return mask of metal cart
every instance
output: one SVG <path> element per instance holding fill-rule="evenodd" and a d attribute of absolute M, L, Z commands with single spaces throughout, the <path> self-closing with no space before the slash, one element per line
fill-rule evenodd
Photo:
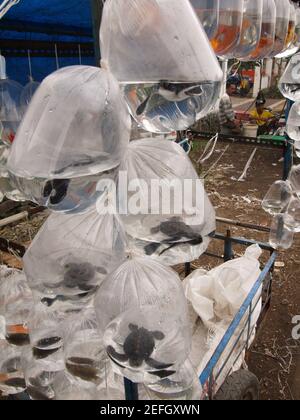
<path fill-rule="evenodd" d="M 270 307 L 272 291 L 273 272 L 277 255 L 273 248 L 268 244 L 231 236 L 229 229 L 226 236 L 219 234 L 214 234 L 214 240 L 220 241 L 224 241 L 224 255 L 221 256 L 206 252 L 206 256 L 221 259 L 226 262 L 234 258 L 234 246 L 241 245 L 246 247 L 257 244 L 265 251 L 269 254 L 269 258 L 256 282 L 213 354 L 199 378 L 199 380 L 203 388 L 203 393 L 202 398 L 210 400 L 219 399 L 244 399 L 249 400 L 258 399 L 259 393 L 259 383 L 257 378 L 251 373 L 246 370 L 241 370 L 237 372 L 233 372 L 233 367 L 244 351 L 247 353 L 251 345 L 251 338 L 255 333 L 255 329 L 260 327 L 262 321 Z M 127 379 L 124 379 L 126 398 L 128 400 L 138 400 L 138 386 Z M 260 231 L 269 232 L 268 228 L 226 220 L 227 223 Z M 259 302 L 262 302 L 262 308 L 258 324 L 252 322 L 252 318 Z M 191 264 L 185 264 L 185 274 L 188 275 L 191 271 Z M 217 382 L 222 374 L 225 378 L 221 385 L 217 387 Z M 225 354 L 226 354 L 224 361 L 220 364 L 221 357 Z M 220 223 L 225 223 L 225 219 L 219 219 Z"/>

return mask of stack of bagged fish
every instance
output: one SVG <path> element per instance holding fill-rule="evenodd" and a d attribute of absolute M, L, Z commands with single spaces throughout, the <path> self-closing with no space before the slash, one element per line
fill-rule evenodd
<path fill-rule="evenodd" d="M 189 1 L 153 0 L 129 1 L 109 0 L 105 4 L 100 38 L 103 55 L 102 68 L 79 66 L 64 68 L 50 75 L 41 83 L 29 105 L 15 137 L 7 165 L 11 181 L 25 198 L 48 208 L 52 213 L 25 253 L 22 279 L 24 299 L 16 291 L 17 297 L 11 298 L 6 291 L 1 298 L 1 312 L 6 320 L 6 334 L 3 346 L 11 346 L 12 355 L 8 360 L 1 355 L 0 385 L 6 381 L 6 387 L 0 387 L 5 393 L 27 391 L 31 399 L 124 399 L 123 376 L 143 386 L 146 394 L 162 398 L 190 398 L 193 393 L 200 397 L 201 392 L 198 378 L 189 358 L 191 347 L 191 329 L 184 291 L 179 277 L 170 266 L 195 260 L 204 253 L 215 230 L 215 212 L 191 161 L 180 146 L 161 137 L 152 138 L 152 133 L 166 133 L 187 128 L 211 109 L 217 100 L 222 79 L 222 72 L 202 27 Z M 132 116 L 141 128 L 149 132 L 149 136 L 130 142 Z M 20 300 L 20 317 L 10 320 L 11 305 L 18 305 Z M 15 370 L 23 374 L 12 383 L 9 374 Z"/>

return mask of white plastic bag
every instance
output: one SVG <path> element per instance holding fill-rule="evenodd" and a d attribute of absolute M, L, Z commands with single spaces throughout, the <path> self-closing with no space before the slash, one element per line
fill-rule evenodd
<path fill-rule="evenodd" d="M 120 166 L 121 175 L 118 189 L 121 217 L 129 238 L 129 244 L 132 251 L 139 256 L 150 256 L 170 265 L 193 261 L 206 251 L 209 243 L 209 235 L 216 229 L 215 211 L 189 158 L 178 144 L 161 139 L 145 139 L 131 142 L 126 155 Z"/>
<path fill-rule="evenodd" d="M 244 302 L 261 273 L 259 259 L 262 251 L 258 245 L 253 245 L 247 249 L 244 256 L 227 262 L 216 268 L 204 275 L 202 269 L 199 274 L 197 269 L 185 280 L 185 293 L 187 298 L 192 304 L 194 309 L 208 328 L 213 328 L 218 324 L 229 325 Z"/>

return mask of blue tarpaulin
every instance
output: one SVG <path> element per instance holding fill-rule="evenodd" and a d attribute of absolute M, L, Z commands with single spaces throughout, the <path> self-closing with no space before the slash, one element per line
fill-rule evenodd
<path fill-rule="evenodd" d="M 30 51 L 33 79 L 40 81 L 57 68 L 55 53 L 55 44 L 58 50 L 58 57 L 59 67 L 77 64 L 81 61 L 82 64 L 95 65 L 93 38 L 92 9 L 90 0 L 21 0 L 18 4 L 13 6 L 0 22 L 0 48 L 7 61 L 7 72 L 10 78 L 24 84 L 28 83 L 29 69 L 27 51 Z"/>

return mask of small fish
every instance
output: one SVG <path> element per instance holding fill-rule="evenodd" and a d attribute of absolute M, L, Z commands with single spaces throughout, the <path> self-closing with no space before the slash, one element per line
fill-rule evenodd
<path fill-rule="evenodd" d="M 66 366 L 68 370 L 73 376 L 78 377 L 83 380 L 85 381 L 92 382 L 97 382 L 99 379 L 98 373 L 98 369 L 94 366 L 95 364 L 93 360 L 87 358 L 71 357 L 73 358 L 69 358 L 66 362 Z"/>
<path fill-rule="evenodd" d="M 40 340 L 36 343 L 36 347 L 42 349 L 48 349 L 49 347 L 61 342 L 62 340 L 62 338 L 57 336 L 54 337 L 46 338 Z"/>
<path fill-rule="evenodd" d="M 23 346 L 29 344 L 30 342 L 29 334 L 7 334 L 5 338 L 8 343 L 17 346 Z"/>
<path fill-rule="evenodd" d="M 26 383 L 24 379 L 25 378 L 9 378 L 3 383 L 6 385 L 15 388 L 19 388 L 26 389 Z"/>

